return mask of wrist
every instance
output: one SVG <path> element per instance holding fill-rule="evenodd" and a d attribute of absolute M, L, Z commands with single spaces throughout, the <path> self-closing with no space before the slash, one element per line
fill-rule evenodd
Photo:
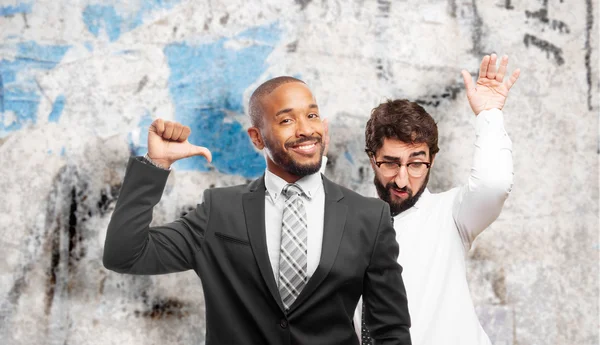
<path fill-rule="evenodd" d="M 166 170 L 170 170 L 170 166 L 172 165 L 172 162 L 163 159 L 159 159 L 151 158 L 147 152 L 144 158 L 144 159 L 148 161 L 150 164 L 162 169 Z"/>

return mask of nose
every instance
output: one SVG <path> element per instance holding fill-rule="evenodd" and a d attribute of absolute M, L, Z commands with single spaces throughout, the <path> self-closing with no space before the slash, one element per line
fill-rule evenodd
<path fill-rule="evenodd" d="M 300 118 L 297 122 L 296 133 L 296 137 L 300 137 L 304 136 L 307 137 L 311 136 L 314 132 L 314 130 L 310 123 L 304 118 Z"/>
<path fill-rule="evenodd" d="M 395 177 L 394 176 L 394 181 L 399 188 L 407 187 L 408 183 L 408 175 L 407 170 L 405 165 L 402 165 L 399 169 Z"/>

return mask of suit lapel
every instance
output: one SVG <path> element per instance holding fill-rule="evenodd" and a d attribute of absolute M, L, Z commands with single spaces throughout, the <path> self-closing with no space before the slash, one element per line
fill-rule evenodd
<path fill-rule="evenodd" d="M 347 206 L 338 202 L 344 197 L 341 190 L 337 185 L 323 176 L 323 184 L 325 192 L 325 203 L 323 233 L 323 239 L 321 255 L 319 264 L 316 270 L 298 297 L 290 307 L 289 313 L 291 312 L 307 299 L 318 287 L 326 277 L 330 271 L 336 258 L 343 234 L 345 226 L 347 210 Z"/>
<path fill-rule="evenodd" d="M 265 216 L 265 191 L 264 176 L 252 182 L 249 186 L 249 191 L 243 195 L 243 203 L 244 213 L 249 240 L 257 263 L 259 267 L 262 276 L 270 292 L 282 311 L 284 310 L 273 272 L 268 254 L 266 239 Z"/>

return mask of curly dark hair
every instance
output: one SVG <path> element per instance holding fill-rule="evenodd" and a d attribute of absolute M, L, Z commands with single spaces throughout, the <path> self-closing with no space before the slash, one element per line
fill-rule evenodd
<path fill-rule="evenodd" d="M 370 119 L 368 120 L 365 131 L 366 153 L 372 157 L 382 147 L 385 138 L 396 139 L 406 143 L 426 143 L 429 148 L 431 158 L 439 151 L 438 142 L 438 134 L 437 125 L 434 120 L 419 104 L 403 99 L 398 100 L 388 100 L 372 110 Z"/>

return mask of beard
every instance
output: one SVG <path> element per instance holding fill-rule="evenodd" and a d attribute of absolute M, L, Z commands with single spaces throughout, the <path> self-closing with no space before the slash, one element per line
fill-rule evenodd
<path fill-rule="evenodd" d="M 271 154 L 271 158 L 274 163 L 289 173 L 296 176 L 302 177 L 316 173 L 321 169 L 322 159 L 324 148 L 321 137 L 314 136 L 312 137 L 305 137 L 293 142 L 288 142 L 285 144 L 285 148 L 289 148 L 293 146 L 299 145 L 305 142 L 313 141 L 320 146 L 319 158 L 316 163 L 302 164 L 293 159 L 289 153 L 279 148 L 271 142 L 265 137 L 263 137 L 265 146 Z"/>
<path fill-rule="evenodd" d="M 406 186 L 400 189 L 394 181 L 389 182 L 384 186 L 379 180 L 375 173 L 374 182 L 379 198 L 389 204 L 391 215 L 393 217 L 409 209 L 415 205 L 424 191 L 427 185 L 430 171 L 429 170 L 423 183 L 423 184 L 413 197 L 413 190 Z M 393 201 L 392 198 L 391 189 L 394 189 L 408 193 L 408 199 L 397 201 Z"/>

